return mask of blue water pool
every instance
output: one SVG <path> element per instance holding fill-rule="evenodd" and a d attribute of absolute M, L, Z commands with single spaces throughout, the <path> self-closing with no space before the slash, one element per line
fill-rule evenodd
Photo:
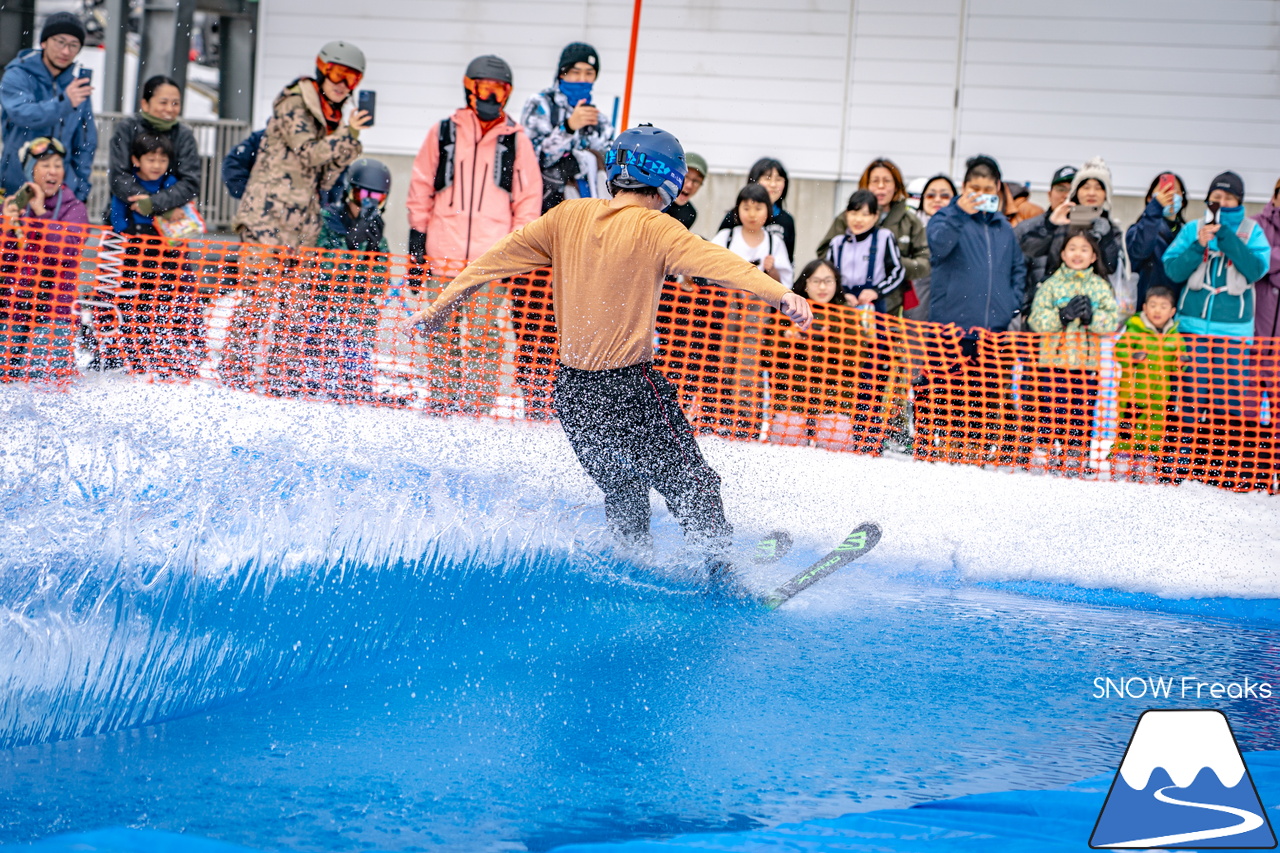
<path fill-rule="evenodd" d="M 1053 788 L 1115 769 L 1137 717 L 1147 707 L 1221 707 L 1245 750 L 1276 750 L 1280 720 L 1276 701 L 1096 698 L 1097 677 L 1157 676 L 1280 683 L 1275 621 L 1162 611 L 1141 598 L 1097 591 L 1071 602 L 1045 588 L 913 571 L 874 554 L 774 614 L 703 590 L 672 560 L 645 568 L 612 554 L 584 531 L 598 523 L 597 506 L 514 500 L 483 474 L 435 477 L 434 469 L 319 461 L 295 447 L 227 445 L 195 458 L 184 451 L 120 462 L 66 462 L 54 446 L 30 452 L 53 463 L 7 491 L 6 524 L 29 517 L 51 524 L 48 508 L 123 534 L 115 545 L 60 531 L 74 546 L 10 560 L 0 578 L 0 735 L 0 843 L 18 843 L 112 826 L 173 832 L 266 850 L 547 850 L 563 844 L 753 829 L 991 791 Z M 240 550 L 216 571 L 206 567 L 215 539 L 218 553 Z M 793 563 L 817 556 L 817 542 L 801 541 Z M 789 573 L 780 567 L 750 576 L 759 585 Z M 268 544 L 286 530 L 298 540 L 284 549 Z M 133 471 L 128 489 L 105 472 Z M 886 544 L 905 527 L 885 519 Z M 669 520 L 659 520 L 660 538 L 673 539 Z M 358 516 L 358 535 L 337 535 Z"/>

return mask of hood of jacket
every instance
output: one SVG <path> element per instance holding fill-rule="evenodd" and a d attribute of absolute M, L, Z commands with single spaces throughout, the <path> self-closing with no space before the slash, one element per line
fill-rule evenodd
<path fill-rule="evenodd" d="M 1143 313 L 1140 312 L 1129 317 L 1125 324 L 1125 329 L 1136 334 L 1157 335 L 1170 335 L 1178 332 L 1178 323 L 1176 317 L 1172 318 L 1166 328 L 1162 331 L 1152 326 Z"/>
<path fill-rule="evenodd" d="M 320 95 L 318 86 L 309 84 L 314 82 L 314 78 L 308 77 L 299 77 L 283 89 L 273 102 L 273 108 L 278 106 L 283 100 L 293 97 L 300 98 L 307 109 L 321 125 L 325 126 L 324 112 L 320 102 Z"/>
<path fill-rule="evenodd" d="M 1274 246 L 1274 240 L 1280 233 L 1280 207 L 1276 207 L 1273 201 L 1269 201 L 1261 211 L 1253 217 L 1262 227 L 1269 240 Z"/>
<path fill-rule="evenodd" d="M 75 73 L 74 63 L 54 78 L 43 61 L 41 49 L 27 49 L 22 51 L 5 66 L 5 74 L 16 73 L 26 76 L 31 84 L 39 84 L 41 88 L 32 90 L 41 99 L 53 94 L 55 81 L 64 84 L 70 83 Z"/>
<path fill-rule="evenodd" d="M 458 108 L 450 117 L 458 131 L 459 139 L 466 138 L 472 140 L 479 138 L 484 138 L 490 135 L 509 135 L 524 129 L 508 112 L 503 114 L 507 121 L 502 121 L 482 135 L 480 121 L 475 112 L 468 107 Z"/>

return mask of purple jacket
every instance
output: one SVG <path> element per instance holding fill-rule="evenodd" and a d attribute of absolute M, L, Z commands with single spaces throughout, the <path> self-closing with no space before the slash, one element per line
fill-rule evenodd
<path fill-rule="evenodd" d="M 53 266 L 60 268 L 56 282 L 53 311 L 58 320 L 70 321 L 77 292 L 82 249 L 89 220 L 86 207 L 64 183 L 53 198 L 46 201 L 46 214 L 39 217 L 29 206 L 23 213 L 21 225 L 24 239 L 20 244 L 15 233 L 5 234 L 3 248 L 4 268 L 13 269 L 10 264 L 17 262 L 16 281 L 8 276 L 0 276 L 0 301 L 11 302 L 4 307 L 15 322 L 29 322 L 32 299 L 38 300 L 32 286 L 35 282 L 49 277 L 41 271 Z"/>
<path fill-rule="evenodd" d="M 1280 210 L 1273 201 L 1268 203 L 1260 213 L 1253 217 L 1260 225 L 1271 247 L 1271 259 L 1269 271 L 1255 283 L 1255 335 L 1262 337 L 1280 337 L 1280 272 Z"/>

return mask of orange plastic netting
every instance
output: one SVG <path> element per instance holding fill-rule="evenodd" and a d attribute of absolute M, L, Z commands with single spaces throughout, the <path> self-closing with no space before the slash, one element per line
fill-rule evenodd
<path fill-rule="evenodd" d="M 669 281 L 658 318 L 658 364 L 678 387 L 690 419 L 698 431 L 736 439 L 812 445 L 840 451 L 880 453 L 888 444 L 928 460 L 1059 471 L 1075 476 L 1174 482 L 1189 478 L 1236 490 L 1280 490 L 1274 450 L 1280 339 L 1073 334 L 977 333 L 850 308 L 815 306 L 815 326 L 805 334 L 749 294 Z M 551 418 L 557 339 L 549 269 L 487 286 L 429 340 L 406 338 L 397 322 L 435 297 L 460 264 L 431 262 L 417 269 L 403 256 L 306 249 L 299 251 L 212 240 L 175 244 L 147 238 L 125 238 L 100 228 L 23 221 L 6 223 L 0 257 L 0 378 L 60 385 L 86 370 L 115 369 L 176 382 L 201 378 L 269 395 L 422 409 L 426 412 L 534 420 Z"/>

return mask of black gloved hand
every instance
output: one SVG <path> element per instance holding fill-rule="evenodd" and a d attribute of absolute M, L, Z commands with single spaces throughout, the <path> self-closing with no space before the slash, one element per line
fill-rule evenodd
<path fill-rule="evenodd" d="M 411 229 L 409 236 L 407 249 L 408 254 L 415 265 L 423 265 L 425 261 L 425 249 L 426 233 Z"/>
<path fill-rule="evenodd" d="M 1088 325 L 1092 320 L 1093 313 L 1091 300 L 1083 294 L 1078 294 L 1059 309 L 1059 317 L 1064 329 L 1068 327 L 1073 320 L 1080 320 L 1083 325 Z"/>
<path fill-rule="evenodd" d="M 385 226 L 379 209 L 376 204 L 367 204 L 362 207 L 360 214 L 355 223 L 348 233 L 348 244 L 351 249 L 357 251 L 376 251 L 380 249 Z"/>

